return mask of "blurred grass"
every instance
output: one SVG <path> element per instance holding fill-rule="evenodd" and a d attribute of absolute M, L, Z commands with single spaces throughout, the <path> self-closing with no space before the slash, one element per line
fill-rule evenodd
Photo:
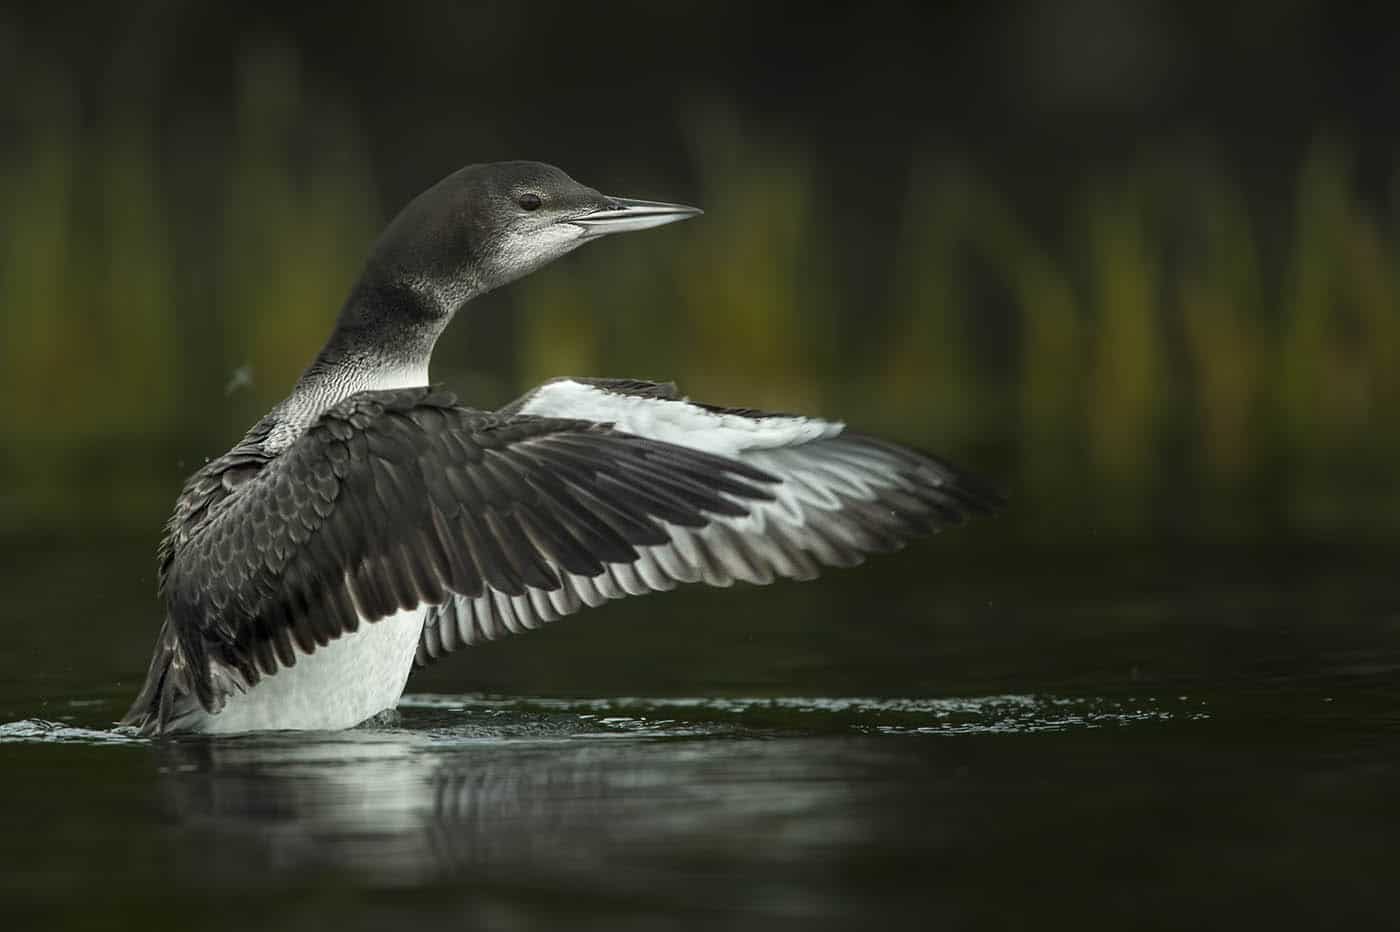
<path fill-rule="evenodd" d="M 707 216 L 662 245 L 633 241 L 525 280 L 509 294 L 517 321 L 510 349 L 467 357 L 491 385 L 576 373 L 671 378 L 704 400 L 826 413 L 970 463 L 1012 492 L 1019 529 L 1052 538 L 1109 532 L 1233 534 L 1395 527 L 1400 518 L 1400 440 L 1390 420 L 1400 398 L 1396 217 L 1359 196 L 1348 150 L 1323 134 L 1297 169 L 1290 226 L 1273 225 L 1223 159 L 1169 152 L 1063 192 L 1061 220 L 1050 230 L 1030 224 L 990 180 L 953 158 L 914 153 L 906 178 L 886 178 L 882 227 L 853 231 L 815 153 L 798 142 L 754 133 L 722 106 L 687 117 Z M 195 448 L 214 455 L 286 390 L 318 346 L 386 210 L 375 193 L 369 143 L 349 104 L 302 81 L 294 53 L 274 43 L 248 49 L 236 63 L 234 111 L 181 138 L 162 131 L 151 111 L 140 54 L 118 57 L 94 119 L 85 118 L 65 69 L 23 54 L 7 66 L 24 92 L 0 96 L 0 122 L 14 130 L 0 147 L 0 480 L 0 524 L 147 523 L 165 507 Z M 876 277 L 846 258 L 862 233 L 891 246 Z"/>

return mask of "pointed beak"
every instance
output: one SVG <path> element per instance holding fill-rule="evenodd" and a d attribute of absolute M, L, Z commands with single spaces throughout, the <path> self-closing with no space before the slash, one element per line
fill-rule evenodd
<path fill-rule="evenodd" d="M 683 220 L 699 215 L 704 212 L 697 208 L 678 204 L 619 198 L 608 198 L 607 206 L 567 221 L 583 229 L 585 238 L 591 238 L 614 233 L 642 230 Z"/>

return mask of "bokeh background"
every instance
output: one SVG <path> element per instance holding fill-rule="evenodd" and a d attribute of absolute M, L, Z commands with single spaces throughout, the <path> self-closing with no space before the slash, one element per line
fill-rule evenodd
<path fill-rule="evenodd" d="M 1100 534 L 1258 537 L 1393 529 L 1400 518 L 1396 194 L 1397 42 L 1386 21 L 1324 3 L 1124 4 L 1104 0 L 948 6 L 873 2 L 816 12 L 801 3 L 403 3 L 295 10 L 276 4 L 23 5 L 0 16 L 0 526 L 153 525 L 184 472 L 228 443 L 286 390 L 320 343 L 376 231 L 410 196 L 464 162 L 523 157 L 551 161 L 606 192 L 697 202 L 708 210 L 702 222 L 594 248 L 481 303 L 444 339 L 434 374 L 472 403 L 493 405 L 554 374 L 605 374 L 676 378 L 695 398 L 827 413 L 968 462 L 1010 492 L 1015 504 L 998 533 L 1060 540 Z"/>
<path fill-rule="evenodd" d="M 1384 6 L 1310 0 L 774 3 L 692 2 L 0 3 L 0 751 L 0 792 L 12 802 L 0 851 L 0 901 L 52 929 L 57 906 L 79 927 L 285 926 L 461 928 L 463 915 L 495 917 L 492 928 L 546 928 L 582 914 L 597 928 L 837 927 L 1373 927 L 1393 913 L 1400 652 L 1400 430 L 1400 34 Z M 34 718 L 105 730 L 137 691 L 159 619 L 153 553 L 180 482 L 283 397 L 322 342 L 376 232 L 406 200 L 465 162 L 542 159 L 611 194 L 697 203 L 703 219 L 594 245 L 472 306 L 441 341 L 433 372 L 470 404 L 493 407 L 558 374 L 674 379 L 698 400 L 825 414 L 953 458 L 1007 493 L 1007 512 L 818 583 L 630 599 L 540 632 L 466 651 L 413 678 L 411 690 L 547 698 L 581 714 L 573 729 L 604 728 L 569 697 L 681 697 L 645 714 L 718 729 L 713 740 L 564 741 L 555 710 L 409 713 L 399 752 L 372 731 L 304 742 L 17 747 L 2 740 L 61 737 Z M 952 697 L 991 716 L 960 738 L 878 736 L 884 730 L 958 731 L 956 714 L 897 712 L 905 698 Z M 1032 720 L 998 719 L 1004 693 L 1036 695 Z M 459 754 L 422 754 L 428 733 L 467 736 Z M 812 699 L 804 716 L 763 698 Z"/>
<path fill-rule="evenodd" d="M 1013 505 L 1000 520 L 948 536 L 889 574 L 920 574 L 931 559 L 988 569 L 1015 580 L 1073 554 L 1080 568 L 1129 560 L 1146 580 L 1170 577 L 1172 559 L 1223 552 L 1287 578 L 1316 554 L 1372 553 L 1400 527 L 1400 327 L 1397 34 L 1383 17 L 1319 2 L 906 4 L 589 3 L 404 3 L 308 7 L 188 2 L 11 6 L 0 13 L 0 515 L 13 578 L 29 578 L 23 555 L 74 552 L 124 570 L 120 601 L 150 598 L 150 553 L 182 477 L 223 450 L 287 390 L 323 339 L 376 231 L 414 194 L 465 162 L 524 157 L 553 162 L 607 193 L 694 202 L 708 211 L 698 222 L 596 245 L 472 306 L 443 339 L 433 373 L 472 405 L 498 405 L 552 375 L 583 374 L 672 379 L 700 400 L 826 414 L 951 457 L 1006 491 Z M 875 576 L 824 588 L 868 601 Z"/>

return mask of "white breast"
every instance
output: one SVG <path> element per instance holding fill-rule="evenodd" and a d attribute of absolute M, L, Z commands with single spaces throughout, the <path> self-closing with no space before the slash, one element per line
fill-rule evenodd
<path fill-rule="evenodd" d="M 266 730 L 332 730 L 352 727 L 398 704 L 411 670 L 427 609 L 419 607 L 370 623 L 361 622 L 357 631 L 339 637 L 310 655 L 299 655 L 295 665 L 264 677 L 247 692 L 230 697 L 221 713 L 207 717 L 193 729 L 214 735 Z"/>

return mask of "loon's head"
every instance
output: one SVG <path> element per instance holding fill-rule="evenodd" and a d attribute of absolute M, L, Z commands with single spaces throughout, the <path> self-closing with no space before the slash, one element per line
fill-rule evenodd
<path fill-rule="evenodd" d="M 591 240 L 611 233 L 644 229 L 692 217 L 702 211 L 682 205 L 610 197 L 579 183 L 559 169 L 542 163 L 518 161 L 472 165 L 458 170 L 409 202 L 374 243 L 362 274 L 344 304 L 328 341 L 301 379 L 305 383 L 332 382 L 338 389 L 324 397 L 343 396 L 348 387 L 381 387 L 426 384 L 429 362 L 437 340 L 459 309 L 471 299 L 523 276 Z"/>
<path fill-rule="evenodd" d="M 538 162 L 514 161 L 473 165 L 458 170 L 412 200 L 390 224 L 373 247 L 368 268 L 374 279 L 407 287 L 429 303 L 427 310 L 449 316 L 469 299 L 526 275 L 589 241 L 611 233 L 644 229 L 693 217 L 702 211 L 683 205 L 611 197 L 578 182 L 556 167 Z"/>

